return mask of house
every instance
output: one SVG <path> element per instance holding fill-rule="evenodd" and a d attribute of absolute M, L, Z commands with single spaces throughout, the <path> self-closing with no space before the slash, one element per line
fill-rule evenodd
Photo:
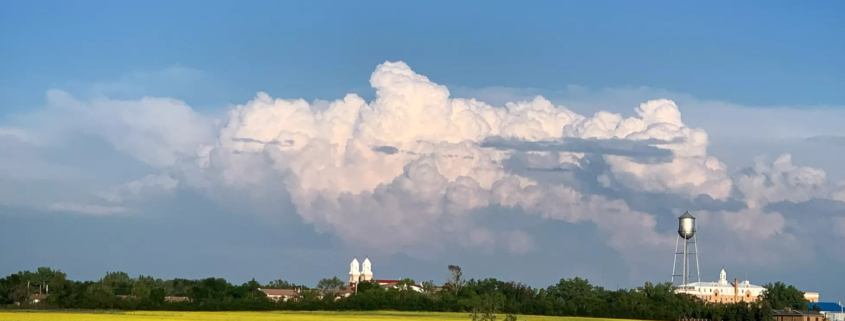
<path fill-rule="evenodd" d="M 165 296 L 164 301 L 167 302 L 189 302 L 190 300 L 190 298 L 186 296 Z"/>
<path fill-rule="evenodd" d="M 267 298 L 276 301 L 286 301 L 290 299 L 295 298 L 298 294 L 298 290 L 294 289 L 263 289 L 259 288 L 260 291 L 264 292 Z"/>
<path fill-rule="evenodd" d="M 374 280 L 384 289 L 394 288 L 399 289 L 403 289 L 399 284 L 400 280 Z M 407 288 L 403 288 L 419 292 L 423 292 L 422 286 L 420 285 L 414 284 L 414 285 L 407 286 Z"/>
<path fill-rule="evenodd" d="M 788 309 L 783 310 L 774 310 L 774 321 L 825 321 L 825 316 L 821 313 L 810 310 L 811 311 L 799 311 Z"/>
<path fill-rule="evenodd" d="M 815 310 L 817 306 L 819 310 L 829 321 L 845 321 L 845 308 L 838 303 L 834 302 L 810 302 L 807 307 L 811 310 Z"/>
<path fill-rule="evenodd" d="M 45 300 L 48 295 L 49 294 L 33 294 L 29 296 L 29 302 L 32 304 L 36 304 L 40 302 Z"/>

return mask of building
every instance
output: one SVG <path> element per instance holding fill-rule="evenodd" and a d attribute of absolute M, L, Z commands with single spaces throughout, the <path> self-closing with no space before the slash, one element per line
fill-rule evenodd
<path fill-rule="evenodd" d="M 367 282 L 371 281 L 376 282 L 384 289 L 391 288 L 400 288 L 399 284 L 400 280 L 386 279 L 373 279 L 372 263 L 367 257 L 360 265 L 356 257 L 352 261 L 350 264 L 349 281 L 349 288 L 353 293 L 357 287 L 357 284 L 361 282 Z M 415 284 L 406 287 L 409 289 L 419 292 L 423 292 L 422 286 Z"/>
<path fill-rule="evenodd" d="M 295 289 L 266 289 L 258 288 L 265 294 L 267 298 L 276 301 L 286 301 L 292 299 L 298 295 L 298 291 Z"/>
<path fill-rule="evenodd" d="M 799 311 L 788 309 L 784 310 L 774 310 L 773 317 L 774 315 L 774 321 L 825 321 L 825 316 L 818 312 L 812 311 Z"/>
<path fill-rule="evenodd" d="M 190 302 L 190 298 L 186 296 L 165 296 L 164 301 L 167 302 Z"/>
<path fill-rule="evenodd" d="M 369 281 L 373 279 L 372 264 L 370 260 L 366 257 L 363 263 L 359 265 L 357 258 L 354 258 L 352 262 L 350 263 L 349 282 L 350 285 L 356 284 L 363 281 Z"/>
<path fill-rule="evenodd" d="M 695 282 L 678 286 L 675 291 L 677 293 L 689 294 L 707 302 L 720 303 L 751 302 L 756 301 L 758 297 L 762 295 L 765 290 L 762 286 L 752 284 L 747 280 L 740 282 L 735 278 L 732 284 L 728 282 L 727 275 L 724 269 L 721 269 L 718 282 Z M 819 294 L 815 292 L 806 292 L 804 296 L 810 302 L 818 302 Z"/>
<path fill-rule="evenodd" d="M 403 290 L 412 290 L 418 292 L 422 292 L 424 291 L 421 285 L 414 284 L 412 285 L 399 285 L 400 280 L 375 280 L 383 289 L 387 289 L 392 288 Z"/>
<path fill-rule="evenodd" d="M 845 321 L 845 309 L 840 303 L 832 302 L 812 302 L 807 305 L 810 310 L 814 310 L 817 306 L 819 310 L 829 321 Z"/>
<path fill-rule="evenodd" d="M 728 282 L 726 271 L 722 269 L 717 282 L 695 282 L 681 285 L 676 288 L 676 293 L 682 293 L 692 295 L 707 302 L 722 303 L 749 302 L 755 301 L 766 289 L 761 286 L 752 284 L 747 280 L 739 283 L 736 278 L 732 284 Z"/>
<path fill-rule="evenodd" d="M 43 301 L 47 298 L 48 294 L 32 294 L 29 296 L 29 300 L 30 304 L 36 304 Z"/>

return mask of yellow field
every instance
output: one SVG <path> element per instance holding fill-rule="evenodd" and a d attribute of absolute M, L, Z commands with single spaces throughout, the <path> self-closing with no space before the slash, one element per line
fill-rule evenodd
<path fill-rule="evenodd" d="M 468 313 L 424 313 L 402 312 L 273 312 L 173 312 L 151 311 L 100 313 L 61 312 L 30 312 L 0 312 L 0 321 L 103 321 L 107 320 L 126 321 L 238 321 L 265 321 L 275 320 L 284 321 L 349 320 L 364 321 L 371 320 L 411 320 L 466 321 L 470 320 Z M 519 316 L 518 320 L 536 321 L 546 320 L 551 321 L 606 321 L 606 319 L 600 319 L 564 317 L 528 316 Z"/>

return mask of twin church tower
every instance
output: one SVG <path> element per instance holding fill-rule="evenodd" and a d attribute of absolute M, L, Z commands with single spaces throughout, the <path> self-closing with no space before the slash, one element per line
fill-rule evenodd
<path fill-rule="evenodd" d="M 362 282 L 369 281 L 373 279 L 372 265 L 369 259 L 367 257 L 360 265 L 356 257 L 350 264 L 349 281 L 350 284 L 357 284 L 358 282 Z"/>

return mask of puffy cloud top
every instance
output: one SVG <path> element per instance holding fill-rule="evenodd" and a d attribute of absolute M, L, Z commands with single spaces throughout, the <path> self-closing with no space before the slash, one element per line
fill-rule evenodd
<path fill-rule="evenodd" d="M 704 193 L 716 199 L 728 198 L 732 185 L 723 164 L 706 154 L 707 136 L 702 130 L 685 127 L 676 103 L 668 100 L 646 101 L 635 110 L 638 117 L 623 118 L 620 114 L 600 112 L 588 118 L 538 96 L 530 101 L 508 103 L 503 107 L 494 107 L 475 99 L 450 99 L 449 90 L 416 73 L 403 62 L 387 62 L 378 66 L 369 81 L 376 90 L 376 99 L 368 103 L 354 93 L 332 103 L 324 110 L 302 100 L 275 99 L 261 92 L 249 103 L 232 108 L 216 142 L 200 149 L 198 165 L 208 173 L 224 173 L 226 184 L 242 186 L 260 186 L 263 175 L 253 174 L 266 169 L 255 168 L 255 156 L 267 160 L 267 167 L 284 176 L 284 183 L 302 217 L 322 230 L 335 232 L 348 241 L 393 251 L 460 237 L 472 228 L 467 212 L 492 205 L 515 207 L 550 218 L 592 222 L 612 236 L 611 245 L 621 248 L 644 242 L 666 242 L 667 236 L 654 232 L 655 220 L 652 215 L 631 210 L 625 203 L 583 193 L 564 183 L 550 184 L 513 173 L 503 164 L 515 151 L 483 147 L 484 139 L 502 137 L 527 141 L 558 141 L 566 139 L 625 140 L 648 144 L 669 151 L 672 156 L 668 162 L 644 164 L 624 155 L 604 155 L 616 188 L 677 193 L 692 198 Z M 476 230 L 468 245 L 499 238 L 519 243 L 510 247 L 519 253 L 531 248 L 529 236 L 517 231 L 491 236 Z M 531 153 L 554 154 L 557 161 L 580 165 L 585 149 L 578 152 L 540 151 Z"/>

